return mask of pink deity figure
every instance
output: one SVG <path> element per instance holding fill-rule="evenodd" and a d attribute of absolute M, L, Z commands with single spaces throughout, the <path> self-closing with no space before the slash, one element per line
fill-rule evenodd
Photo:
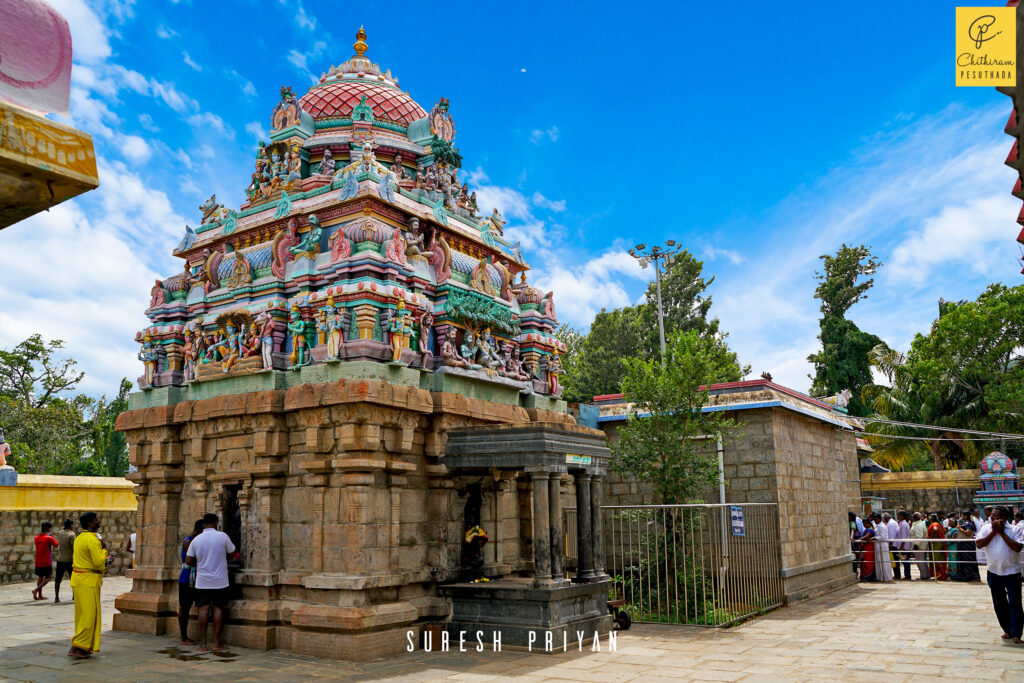
<path fill-rule="evenodd" d="M 259 337 L 264 369 L 273 369 L 273 362 L 274 340 L 273 336 L 276 326 L 275 322 L 271 316 L 265 311 L 257 317 L 256 321 L 260 326 Z"/>
<path fill-rule="evenodd" d="M 418 349 L 422 355 L 423 359 L 422 364 L 424 368 L 428 368 L 432 356 L 429 346 L 429 334 L 433 324 L 433 315 L 429 312 L 424 312 L 419 321 L 419 328 Z"/>
<path fill-rule="evenodd" d="M 555 396 L 561 391 L 560 385 L 558 379 L 559 375 L 562 371 L 562 365 L 557 351 L 553 353 L 548 370 L 548 386 L 550 395 Z"/>
<path fill-rule="evenodd" d="M 196 346 L 192 330 L 186 329 L 184 334 L 185 338 L 185 342 L 183 347 L 184 367 L 184 378 L 186 382 L 195 378 L 196 350 Z"/>
<path fill-rule="evenodd" d="M 5 440 L 4 430 L 0 427 L 0 467 L 8 467 L 7 460 L 11 453 L 10 445 Z"/>

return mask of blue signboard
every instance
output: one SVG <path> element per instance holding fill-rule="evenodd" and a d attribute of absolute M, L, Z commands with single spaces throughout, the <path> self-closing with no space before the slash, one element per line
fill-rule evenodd
<path fill-rule="evenodd" d="M 742 507 L 738 506 L 730 506 L 731 531 L 733 535 L 741 536 L 745 536 L 744 516 Z"/>

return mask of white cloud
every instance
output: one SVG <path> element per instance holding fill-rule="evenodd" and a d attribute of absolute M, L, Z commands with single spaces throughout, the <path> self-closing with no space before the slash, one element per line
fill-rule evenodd
<path fill-rule="evenodd" d="M 536 268 L 532 279 L 535 286 L 545 291 L 553 291 L 559 321 L 578 327 L 588 326 L 601 308 L 612 309 L 633 304 L 625 287 L 619 280 L 623 277 L 645 281 L 650 275 L 641 269 L 638 262 L 622 249 L 605 252 L 579 266 L 565 266 L 557 259 L 551 258 L 542 267 Z"/>
<path fill-rule="evenodd" d="M 157 36 L 163 39 L 167 39 L 179 36 L 177 32 L 163 24 L 160 24 L 157 28 L 156 32 Z"/>
<path fill-rule="evenodd" d="M 307 70 L 307 58 L 305 54 L 298 51 L 299 50 L 291 49 L 286 57 L 286 59 L 297 68 L 301 70 Z"/>
<path fill-rule="evenodd" d="M 91 64 L 103 61 L 111 55 L 111 49 L 108 38 L 108 33 L 103 21 L 91 7 L 83 0 L 50 0 L 50 4 L 67 19 L 72 34 L 73 56 L 75 61 L 80 63 Z"/>
<path fill-rule="evenodd" d="M 477 193 L 477 201 L 480 212 L 486 215 L 490 215 L 492 209 L 497 207 L 506 219 L 512 220 L 516 219 L 525 220 L 532 218 L 529 200 L 520 192 L 512 188 L 492 185 L 481 185 L 473 188 Z"/>
<path fill-rule="evenodd" d="M 301 28 L 312 30 L 316 28 L 317 22 L 316 17 L 307 11 L 300 0 L 294 4 L 295 12 L 295 20 L 297 25 Z"/>
<path fill-rule="evenodd" d="M 160 128 L 155 124 L 152 116 L 147 113 L 141 113 L 138 117 L 140 125 L 145 129 L 151 132 L 159 132 Z"/>
<path fill-rule="evenodd" d="M 253 121 L 245 125 L 245 131 L 258 141 L 265 141 L 267 138 L 267 133 L 259 122 Z"/>
<path fill-rule="evenodd" d="M 560 212 L 565 210 L 566 204 L 565 200 L 551 200 L 536 190 L 531 197 L 531 202 L 534 206 L 556 212 Z"/>
<path fill-rule="evenodd" d="M 99 160 L 101 188 L 9 227 L 2 234 L 6 276 L 0 280 L 0 347 L 8 348 L 34 333 L 65 340 L 67 353 L 78 361 L 87 375 L 80 389 L 94 395 L 116 391 L 118 381 L 125 375 L 133 380 L 141 374 L 134 334 L 147 323 L 143 313 L 148 303 L 149 291 L 159 272 L 172 273 L 181 268 L 169 254 L 183 229 L 183 220 L 174 212 L 166 195 L 152 189 L 123 163 Z"/>
<path fill-rule="evenodd" d="M 119 143 L 119 147 L 123 155 L 133 162 L 140 163 L 148 161 L 152 154 L 152 151 L 148 143 L 141 137 L 132 135 L 122 136 Z"/>
<path fill-rule="evenodd" d="M 535 144 L 540 144 L 546 136 L 551 142 L 557 142 L 559 135 L 559 131 L 556 125 L 552 127 L 546 130 L 535 129 L 531 132 L 530 137 L 531 141 Z"/>
<path fill-rule="evenodd" d="M 202 71 L 202 67 L 192 59 L 187 51 L 183 51 L 183 59 L 186 65 L 198 72 Z"/>
<path fill-rule="evenodd" d="M 199 129 L 212 129 L 229 139 L 233 139 L 236 136 L 234 130 L 227 126 L 221 117 L 211 112 L 204 112 L 192 115 L 187 118 L 188 123 L 194 128 Z"/>
<path fill-rule="evenodd" d="M 958 264 L 982 274 L 999 271 L 1002 266 L 1013 260 L 1008 243 L 1012 228 L 1010 219 L 1021 203 L 1004 190 L 993 196 L 971 200 L 961 205 L 943 207 L 939 214 L 925 220 L 920 229 L 913 232 L 893 250 L 888 274 L 895 281 L 907 281 L 919 285 L 925 282 L 937 267 Z"/>
<path fill-rule="evenodd" d="M 742 263 L 745 259 L 744 256 L 737 251 L 723 248 L 719 248 L 709 245 L 702 247 L 702 253 L 705 258 L 712 261 L 721 258 L 725 258 L 735 265 Z"/>
<path fill-rule="evenodd" d="M 257 95 L 257 91 L 252 82 L 244 77 L 236 70 L 232 69 L 226 73 L 231 77 L 240 82 L 242 93 L 251 98 L 255 97 Z"/>

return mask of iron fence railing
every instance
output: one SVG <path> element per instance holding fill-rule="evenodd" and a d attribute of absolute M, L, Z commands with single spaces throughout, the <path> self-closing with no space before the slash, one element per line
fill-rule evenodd
<path fill-rule="evenodd" d="M 613 582 L 613 597 L 624 600 L 624 606 L 634 621 L 712 626 L 724 626 L 780 606 L 783 599 L 777 505 L 748 503 L 736 505 L 677 505 L 607 506 L 602 508 L 605 515 L 605 567 Z"/>

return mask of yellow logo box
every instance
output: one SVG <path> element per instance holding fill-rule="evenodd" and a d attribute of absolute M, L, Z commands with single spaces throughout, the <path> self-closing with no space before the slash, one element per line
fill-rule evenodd
<path fill-rule="evenodd" d="M 956 7 L 956 86 L 1014 86 L 1016 79 L 1016 30 L 1015 7 Z"/>

